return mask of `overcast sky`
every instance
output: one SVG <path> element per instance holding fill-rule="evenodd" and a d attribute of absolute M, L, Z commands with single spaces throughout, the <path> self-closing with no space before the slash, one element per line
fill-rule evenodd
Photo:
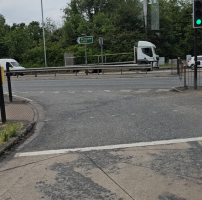
<path fill-rule="evenodd" d="M 30 22 L 35 21 L 42 22 L 41 4 L 41 0 L 0 0 L 0 14 L 4 16 L 6 20 L 6 24 L 12 25 L 14 23 L 25 23 L 27 26 Z M 68 5 L 67 4 L 72 0 L 42 0 L 43 4 L 43 10 L 44 20 L 48 17 L 55 21 L 57 25 L 61 25 L 62 21 L 61 17 L 64 13 L 60 10 L 64 8 Z"/>

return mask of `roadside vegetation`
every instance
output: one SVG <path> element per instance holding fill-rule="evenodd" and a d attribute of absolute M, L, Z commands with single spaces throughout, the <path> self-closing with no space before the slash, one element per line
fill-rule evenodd
<path fill-rule="evenodd" d="M 194 30 L 192 26 L 192 3 L 188 0 L 157 0 L 159 3 L 159 30 L 151 30 L 151 9 L 152 1 L 148 0 L 148 15 L 147 22 L 148 24 L 146 32 L 144 25 L 143 6 L 142 1 L 138 0 L 72 0 L 63 10 L 63 24 L 59 26 L 50 18 L 46 18 L 45 23 L 45 32 L 46 42 L 47 60 L 48 66 L 64 66 L 64 53 L 73 53 L 75 57 L 75 64 L 85 63 L 85 46 L 77 44 L 77 38 L 85 34 L 89 36 L 93 36 L 94 43 L 87 46 L 88 63 L 96 63 L 99 57 L 95 56 L 100 54 L 100 47 L 98 43 L 99 37 L 102 37 L 104 42 L 103 50 L 104 54 L 119 54 L 119 55 L 107 56 L 107 62 L 118 61 L 130 61 L 134 59 L 133 54 L 133 48 L 134 44 L 141 40 L 149 41 L 155 44 L 157 48 L 157 54 L 161 57 L 165 57 L 166 61 L 177 57 L 177 55 L 185 58 L 185 55 L 189 54 L 193 55 L 194 49 Z M 6 24 L 6 19 L 0 14 L 0 58 L 13 58 L 26 67 L 44 67 L 44 56 L 42 23 L 34 21 L 27 25 L 24 23 L 10 25 Z M 198 29 L 198 50 L 202 53 L 202 30 Z M 130 53 L 128 54 L 120 54 L 121 53 Z"/>
<path fill-rule="evenodd" d="M 0 146 L 6 142 L 9 141 L 10 138 L 17 136 L 17 132 L 22 128 L 23 124 L 19 122 L 18 123 L 14 122 L 7 122 L 6 124 L 2 125 L 1 129 L 4 129 L 0 131 Z"/>

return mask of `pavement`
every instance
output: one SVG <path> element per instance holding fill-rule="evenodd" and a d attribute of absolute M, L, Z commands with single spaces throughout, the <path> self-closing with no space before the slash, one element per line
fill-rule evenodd
<path fill-rule="evenodd" d="M 19 152 L 8 161 L 0 165 L 0 200 L 28 200 L 49 199 L 94 200 L 94 199 L 119 200 L 202 200 L 202 194 L 201 188 L 202 184 L 202 138 L 194 138 L 195 139 L 165 141 L 135 144 L 130 146 L 113 146 L 108 148 L 82 149 L 72 150 L 35 152 L 35 154 Z M 40 114 L 30 100 L 18 97 L 14 97 L 13 102 L 9 102 L 8 97 L 5 97 L 6 115 L 8 121 L 22 121 L 28 124 L 32 124 L 32 129 Z"/>
<path fill-rule="evenodd" d="M 12 102 L 10 102 L 9 97 L 7 94 L 4 97 L 5 108 L 6 120 L 8 122 L 22 122 L 23 124 L 23 128 L 18 132 L 17 136 L 12 138 L 7 142 L 4 144 L 0 146 L 0 155 L 4 154 L 4 153 L 21 140 L 25 135 L 29 133 L 34 126 L 35 124 L 37 115 L 36 110 L 30 102 L 26 99 L 21 97 L 15 96 L 12 97 Z M 0 124 L 0 130 L 3 130 L 4 125 L 2 124 Z M 1 120 L 1 115 L 0 117 L 0 122 Z"/>

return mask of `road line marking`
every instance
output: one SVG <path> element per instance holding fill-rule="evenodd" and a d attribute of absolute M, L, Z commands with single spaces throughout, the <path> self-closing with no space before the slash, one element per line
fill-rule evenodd
<path fill-rule="evenodd" d="M 135 93 L 147 93 L 149 91 L 147 90 L 141 90 L 137 91 L 132 91 Z"/>
<path fill-rule="evenodd" d="M 137 147 L 142 147 L 160 145 L 166 145 L 173 144 L 190 142 L 195 141 L 202 141 L 202 137 L 197 137 L 195 138 L 177 139 L 165 140 L 148 142 L 144 142 L 128 144 L 111 145 L 107 146 L 89 147 L 82 148 L 68 149 L 52 150 L 40 151 L 32 152 L 18 153 L 13 157 L 17 157 L 34 156 L 40 155 L 57 154 L 63 154 L 71 152 L 82 152 L 100 150 L 108 150 L 119 149 Z"/>
<path fill-rule="evenodd" d="M 133 90 L 130 89 L 126 90 L 128 89 L 124 90 L 119 90 L 122 92 L 131 92 Z"/>
<path fill-rule="evenodd" d="M 110 90 L 103 90 L 106 92 L 110 92 Z"/>
<path fill-rule="evenodd" d="M 169 89 L 159 89 L 155 91 L 158 92 L 165 92 L 163 91 L 167 92 L 171 90 Z"/>

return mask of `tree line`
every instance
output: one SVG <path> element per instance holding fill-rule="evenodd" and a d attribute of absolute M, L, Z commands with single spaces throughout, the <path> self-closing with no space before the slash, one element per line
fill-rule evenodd
<path fill-rule="evenodd" d="M 56 23 L 51 18 L 46 18 L 44 26 L 45 28 L 46 48 L 47 60 L 48 66 L 64 66 L 64 53 L 73 53 L 75 57 L 75 64 L 85 63 L 85 50 L 84 45 L 77 45 L 77 38 L 84 34 L 93 37 L 95 43 L 87 45 L 88 63 L 94 63 L 98 60 L 96 55 L 100 55 L 100 47 L 98 41 L 99 37 L 102 37 L 104 42 L 103 48 L 104 54 L 129 53 L 107 56 L 107 62 L 134 60 L 133 51 L 134 44 L 141 40 L 149 41 L 155 44 L 157 48 L 157 54 L 162 57 L 173 59 L 179 56 L 184 58 L 188 54 L 194 55 L 194 32 L 192 18 L 192 5 L 189 0 L 156 0 L 159 6 L 159 30 L 152 30 L 151 17 L 152 13 L 151 10 L 154 0 L 149 0 L 148 3 L 147 25 L 146 30 L 144 25 L 143 6 L 141 0 L 72 0 L 63 10 L 63 19 L 64 23 L 61 27 L 57 27 Z M 6 20 L 4 16 L 0 14 L 0 58 L 12 58 L 18 60 L 24 67 L 44 67 L 44 61 L 43 31 L 41 22 L 33 21 L 27 25 L 24 23 L 10 25 L 6 24 Z M 202 54 L 202 33 L 199 28 L 198 35 L 198 54 Z"/>

